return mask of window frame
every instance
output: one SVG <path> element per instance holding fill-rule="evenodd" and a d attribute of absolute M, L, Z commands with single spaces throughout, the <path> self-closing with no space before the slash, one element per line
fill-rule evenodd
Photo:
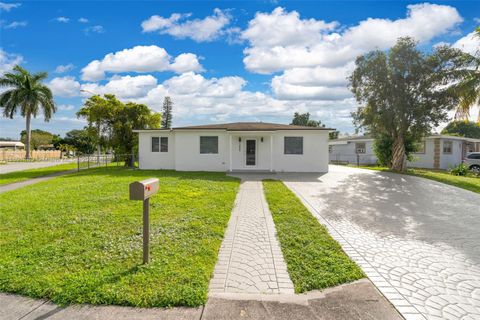
<path fill-rule="evenodd" d="M 304 137 L 302 136 L 284 136 L 284 155 L 303 155 L 304 153 Z M 287 140 L 288 140 L 292 141 L 289 139 L 301 139 L 301 150 L 299 153 L 295 152 L 287 152 Z"/>
<path fill-rule="evenodd" d="M 453 141 L 451 140 L 443 140 L 442 145 L 442 154 L 449 154 L 447 155 L 453 154 Z M 450 151 L 448 152 L 445 151 L 445 145 L 446 143 L 450 144 Z"/>
<path fill-rule="evenodd" d="M 199 153 L 203 155 L 212 155 L 219 154 L 219 136 L 199 136 Z M 203 140 L 206 138 L 215 138 L 216 140 L 216 152 L 202 152 L 202 138 Z"/>
<path fill-rule="evenodd" d="M 150 140 L 151 144 L 151 152 L 154 153 L 160 152 L 160 137 L 158 136 L 152 136 Z M 158 140 L 157 141 L 157 145 L 156 143 L 157 149 L 158 150 L 154 150 L 154 139 Z"/>
<path fill-rule="evenodd" d="M 162 153 L 168 153 L 169 147 L 169 140 L 167 136 L 162 136 L 161 138 L 160 136 L 159 147 L 159 152 Z M 165 146 L 162 142 L 162 140 L 163 140 L 166 139 L 166 150 L 163 149 L 164 145 Z"/>

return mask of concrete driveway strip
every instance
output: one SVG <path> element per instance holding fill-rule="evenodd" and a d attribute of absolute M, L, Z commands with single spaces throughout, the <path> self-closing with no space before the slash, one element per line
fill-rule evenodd
<path fill-rule="evenodd" d="M 314 215 L 328 228 L 330 233 L 342 246 L 347 254 L 359 264 L 372 281 L 406 319 L 480 319 L 480 195 L 472 192 L 423 178 L 331 165 L 330 172 L 322 176 L 300 175 L 283 177 L 287 186 L 294 191 Z"/>

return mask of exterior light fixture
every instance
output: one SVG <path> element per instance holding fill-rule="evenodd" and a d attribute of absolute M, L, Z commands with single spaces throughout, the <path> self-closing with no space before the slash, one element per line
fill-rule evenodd
<path fill-rule="evenodd" d="M 262 138 L 261 136 L 261 142 L 265 141 L 264 140 L 263 136 Z"/>

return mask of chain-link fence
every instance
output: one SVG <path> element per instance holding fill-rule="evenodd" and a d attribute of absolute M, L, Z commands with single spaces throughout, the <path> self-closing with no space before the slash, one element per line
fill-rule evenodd
<path fill-rule="evenodd" d="M 334 153 L 330 153 L 329 158 L 329 162 L 332 164 L 337 164 L 346 165 L 351 164 L 360 166 L 361 165 L 374 165 L 377 163 L 377 159 L 375 155 L 373 154 L 352 154 Z"/>
<path fill-rule="evenodd" d="M 134 154 L 104 154 L 100 155 L 87 155 L 77 156 L 75 160 L 77 164 L 77 171 L 93 168 L 100 167 L 121 167 L 138 168 L 138 157 Z"/>

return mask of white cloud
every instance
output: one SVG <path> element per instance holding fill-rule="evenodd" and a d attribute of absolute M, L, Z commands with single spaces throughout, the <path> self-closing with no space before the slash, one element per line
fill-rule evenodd
<path fill-rule="evenodd" d="M 86 18 L 82 17 L 78 19 L 78 22 L 83 23 L 87 23 L 90 21 Z"/>
<path fill-rule="evenodd" d="M 0 9 L 1 11 L 5 11 L 9 12 L 11 9 L 20 7 L 21 5 L 21 3 L 8 3 L 0 2 Z"/>
<path fill-rule="evenodd" d="M 71 20 L 69 18 L 62 16 L 55 18 L 54 20 L 61 23 L 67 23 Z"/>
<path fill-rule="evenodd" d="M 5 26 L 4 29 L 15 29 L 19 27 L 23 27 L 27 26 L 27 21 L 13 21 Z"/>
<path fill-rule="evenodd" d="M 269 73 L 299 67 L 310 67 L 323 66 L 328 67 L 345 65 L 359 55 L 373 49 L 385 49 L 393 45 L 400 36 L 411 36 L 423 43 L 451 30 L 463 20 L 455 8 L 443 5 L 427 4 L 417 4 L 407 6 L 407 18 L 394 20 L 370 18 L 361 22 L 357 25 L 347 29 L 342 33 L 334 29 L 337 23 L 327 23 L 321 20 L 307 19 L 302 20 L 296 12 L 286 12 L 282 9 L 277 8 L 271 14 L 263 13 L 258 13 L 250 23 L 248 28 L 242 33 L 241 37 L 249 42 L 250 46 L 244 50 L 245 55 L 244 62 L 246 67 L 251 71 L 261 73 Z M 308 35 L 303 37 L 302 32 Z"/>
<path fill-rule="evenodd" d="M 62 104 L 63 105 L 58 105 L 57 108 L 58 110 L 69 111 L 76 109 L 74 108 L 76 107 L 72 105 L 68 105 Z"/>
<path fill-rule="evenodd" d="M 92 34 L 90 33 L 95 33 L 100 34 L 105 33 L 105 30 L 103 26 L 99 25 L 95 25 L 84 29 L 84 33 L 87 35 Z"/>
<path fill-rule="evenodd" d="M 480 37 L 474 32 L 472 32 L 467 35 L 461 38 L 455 42 L 452 46 L 452 47 L 457 48 L 470 54 L 474 55 L 479 53 L 480 47 Z"/>
<path fill-rule="evenodd" d="M 58 65 L 55 70 L 55 73 L 64 73 L 72 70 L 76 67 L 74 65 L 70 63 L 71 64 L 62 65 Z"/>
<path fill-rule="evenodd" d="M 64 97 L 74 97 L 79 95 L 80 93 L 81 86 L 79 82 L 74 79 L 76 78 L 69 76 L 64 77 L 58 77 L 54 78 L 50 81 L 49 81 L 48 85 L 52 91 L 55 96 Z"/>
<path fill-rule="evenodd" d="M 82 95 L 89 96 L 93 93 L 101 95 L 106 94 L 115 94 L 119 98 L 125 99 L 136 98 L 146 95 L 149 91 L 157 86 L 157 79 L 150 75 L 131 76 L 127 75 L 128 76 L 114 76 L 104 85 L 100 85 L 96 83 L 86 83 L 81 85 L 81 89 L 83 90 Z"/>
<path fill-rule="evenodd" d="M 106 72 L 116 73 L 127 72 L 135 72 L 140 73 L 149 72 L 172 71 L 176 72 L 197 71 L 201 71 L 202 67 L 198 61 L 197 56 L 193 54 L 182 54 L 176 57 L 173 63 L 171 63 L 171 57 L 164 49 L 154 45 L 149 46 L 138 46 L 113 53 L 109 53 L 101 60 L 94 60 L 82 69 L 82 79 L 88 81 L 96 81 L 104 79 Z"/>
<path fill-rule="evenodd" d="M 187 18 L 191 16 L 191 14 L 184 14 L 174 13 L 168 19 L 157 15 L 152 16 L 148 19 L 142 22 L 141 26 L 144 32 L 152 32 L 157 31 L 161 34 L 167 34 L 180 39 L 189 38 L 198 42 L 203 42 L 215 40 L 222 34 L 224 27 L 230 23 L 230 16 L 225 12 L 217 8 L 214 10 L 213 14 L 202 19 L 187 20 Z"/>
<path fill-rule="evenodd" d="M 22 64 L 20 63 L 24 62 L 23 56 L 17 54 L 9 53 L 0 48 L 0 75 L 2 75 L 7 72 L 11 71 L 14 66 L 17 65 Z"/>

